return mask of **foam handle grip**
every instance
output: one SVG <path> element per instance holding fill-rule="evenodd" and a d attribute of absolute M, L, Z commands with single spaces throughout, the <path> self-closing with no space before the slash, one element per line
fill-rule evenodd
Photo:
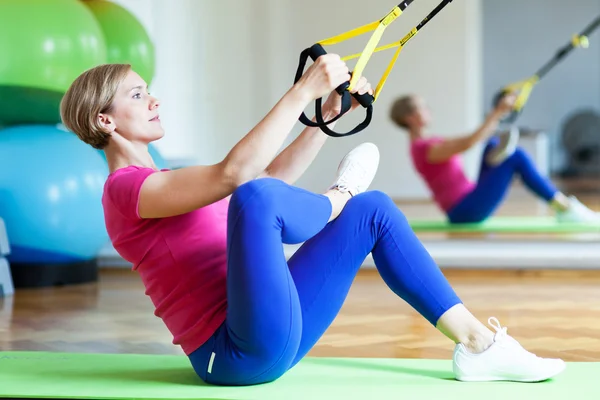
<path fill-rule="evenodd" d="M 352 96 L 365 108 L 369 107 L 374 101 L 374 97 L 370 94 L 366 93 L 361 95 L 357 93 L 353 93 Z M 309 55 L 313 61 L 316 61 L 318 57 L 327 54 L 324 48 L 319 44 L 315 44 L 310 48 Z M 336 92 L 341 95 L 349 88 L 350 84 L 351 83 L 347 82 L 336 88 Z"/>
<path fill-rule="evenodd" d="M 364 108 L 366 108 L 373 104 L 374 100 L 374 96 L 368 93 L 362 94 L 354 93 L 353 96 Z"/>

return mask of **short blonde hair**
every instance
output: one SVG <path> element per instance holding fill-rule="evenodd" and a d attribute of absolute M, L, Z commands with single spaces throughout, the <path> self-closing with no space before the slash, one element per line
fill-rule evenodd
<path fill-rule="evenodd" d="M 84 142 L 97 149 L 104 149 L 108 144 L 111 135 L 104 130 L 98 119 L 99 113 L 111 113 L 113 102 L 120 84 L 125 78 L 131 69 L 131 64 L 104 64 L 85 71 L 73 82 L 63 97 L 60 106 L 60 114 L 64 125 Z"/>
<path fill-rule="evenodd" d="M 399 126 L 403 128 L 407 129 L 409 128 L 406 123 L 406 118 L 414 112 L 417 108 L 417 103 L 414 95 L 406 95 L 396 100 L 392 105 L 390 112 L 390 116 L 391 120 Z"/>

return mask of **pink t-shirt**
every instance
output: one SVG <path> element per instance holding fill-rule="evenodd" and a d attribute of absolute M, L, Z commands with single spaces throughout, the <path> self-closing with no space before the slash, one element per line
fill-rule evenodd
<path fill-rule="evenodd" d="M 414 165 L 416 169 L 421 175 L 432 192 L 434 200 L 442 210 L 448 211 L 474 189 L 475 183 L 469 180 L 464 171 L 462 161 L 459 155 L 452 156 L 449 160 L 441 163 L 434 164 L 427 161 L 427 156 L 430 146 L 444 141 L 440 138 L 422 138 L 413 141 L 411 144 L 411 153 Z"/>
<path fill-rule="evenodd" d="M 133 269 L 138 272 L 146 289 L 145 293 L 154 304 L 156 316 L 162 319 L 173 336 L 173 344 L 180 345 L 183 351 L 188 355 L 202 345 L 226 319 L 226 259 L 228 198 L 183 215 L 159 219 L 141 219 L 138 213 L 138 203 L 141 186 L 145 179 L 153 173 L 163 173 L 147 168 L 130 166 L 111 173 L 105 184 L 102 201 L 108 234 L 114 247 L 123 258 L 133 264 Z"/>

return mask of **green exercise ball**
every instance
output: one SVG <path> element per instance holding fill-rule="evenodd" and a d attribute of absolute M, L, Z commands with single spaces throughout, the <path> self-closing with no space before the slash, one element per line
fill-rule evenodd
<path fill-rule="evenodd" d="M 107 0 L 84 0 L 84 4 L 88 6 L 98 21 L 103 31 L 107 48 L 108 63 L 122 63 L 131 64 L 133 69 L 150 85 L 155 73 L 155 51 L 153 43 L 143 25 L 124 7 Z"/>
<path fill-rule="evenodd" d="M 2 52 L 0 56 L 0 125 L 31 124 L 52 124 L 60 122 L 59 105 L 62 97 L 74 79 L 85 70 L 106 62 L 106 46 L 102 30 L 91 11 L 79 0 L 1 0 L 0 5 L 0 48 Z"/>

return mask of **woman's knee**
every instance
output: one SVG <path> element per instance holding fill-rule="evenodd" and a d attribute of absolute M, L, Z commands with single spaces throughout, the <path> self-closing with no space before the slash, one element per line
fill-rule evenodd
<path fill-rule="evenodd" d="M 359 209 L 366 212 L 378 210 L 389 210 L 393 209 L 396 211 L 400 211 L 396 205 L 390 197 L 385 193 L 381 191 L 377 190 L 365 192 L 356 196 L 349 200 L 348 205 Z"/>
<path fill-rule="evenodd" d="M 379 190 L 370 190 L 370 191 L 362 193 L 351 198 L 348 204 L 353 203 L 367 208 L 376 207 L 395 207 L 394 201 L 385 193 Z"/>
<path fill-rule="evenodd" d="M 532 159 L 531 158 L 527 151 L 521 147 L 516 147 L 513 153 L 510 157 L 511 158 L 515 159 L 518 161 L 529 161 Z"/>
<path fill-rule="evenodd" d="M 342 212 L 342 214 L 347 213 L 349 217 L 354 216 L 359 221 L 368 222 L 380 226 L 386 225 L 390 223 L 408 226 L 409 223 L 406 217 L 399 208 L 389 196 L 383 192 L 374 190 L 357 195 L 350 200 Z"/>
<path fill-rule="evenodd" d="M 514 164 L 518 168 L 527 168 L 533 166 L 534 164 L 533 160 L 527 151 L 521 147 L 517 147 L 509 158 Z"/>
<path fill-rule="evenodd" d="M 273 205 L 276 199 L 276 191 L 280 190 L 280 187 L 286 185 L 283 181 L 271 178 L 260 178 L 248 182 L 239 186 L 233 193 L 230 202 L 230 207 L 236 210 L 249 209 L 253 209 L 257 207 L 265 211 L 273 207 Z"/>
<path fill-rule="evenodd" d="M 247 182 L 237 187 L 233 193 L 232 198 L 241 198 L 245 200 L 258 195 L 268 194 L 277 188 L 283 185 L 287 185 L 282 181 L 277 179 L 271 178 L 259 178 Z"/>
<path fill-rule="evenodd" d="M 522 147 L 518 146 L 519 147 L 516 147 L 514 151 L 514 155 L 517 157 L 529 157 L 528 153 Z"/>

